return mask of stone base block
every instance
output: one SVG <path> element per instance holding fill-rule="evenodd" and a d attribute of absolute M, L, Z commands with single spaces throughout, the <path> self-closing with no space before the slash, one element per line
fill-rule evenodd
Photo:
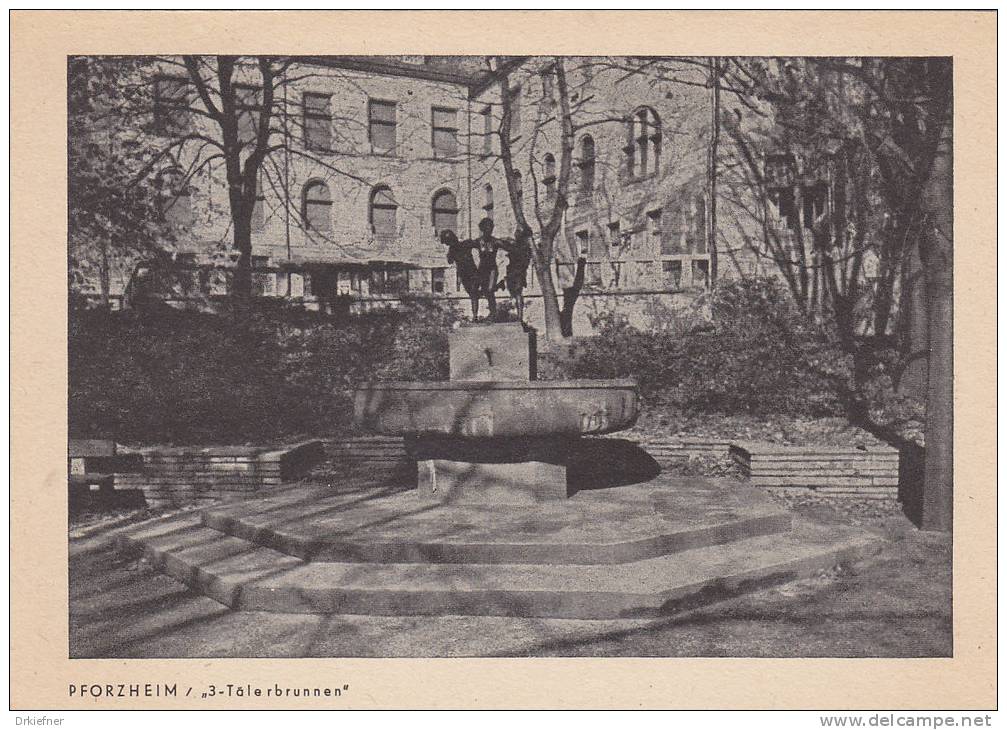
<path fill-rule="evenodd" d="M 434 501 L 458 504 L 482 504 L 523 505 L 567 499 L 567 467 L 562 464 L 533 461 L 514 463 L 479 463 L 432 459 L 417 462 L 418 481 L 417 490 Z"/>
<path fill-rule="evenodd" d="M 455 502 L 469 504 L 527 504 L 566 499 L 568 495 L 567 467 L 581 441 L 576 438 L 528 438 L 468 439 L 448 437 L 424 437 L 407 440 L 407 453 L 417 462 L 418 492 L 440 502 Z"/>

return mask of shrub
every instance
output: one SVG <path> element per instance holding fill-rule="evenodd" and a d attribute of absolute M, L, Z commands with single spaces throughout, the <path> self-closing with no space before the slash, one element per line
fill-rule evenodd
<path fill-rule="evenodd" d="M 333 316 L 280 306 L 260 305 L 245 317 L 174 310 L 164 306 L 110 313 L 101 310 L 73 311 L 69 323 L 69 424 L 75 437 L 109 437 L 120 441 L 186 443 L 238 443 L 284 439 L 309 434 L 345 432 L 351 428 L 353 386 L 374 379 L 433 379 L 447 376 L 446 336 L 455 315 L 433 303 L 415 300 L 396 310 L 382 310 L 357 316 Z"/>
<path fill-rule="evenodd" d="M 671 327 L 652 332 L 639 331 L 623 319 L 611 317 L 600 323 L 600 334 L 578 345 L 569 370 L 576 377 L 637 377 L 645 401 L 698 411 L 715 412 L 781 413 L 796 415 L 833 415 L 842 411 L 833 380 L 844 374 L 845 362 L 820 331 L 812 327 L 790 303 L 788 295 L 774 280 L 731 281 L 716 288 L 711 300 L 712 323 L 686 329 Z"/>

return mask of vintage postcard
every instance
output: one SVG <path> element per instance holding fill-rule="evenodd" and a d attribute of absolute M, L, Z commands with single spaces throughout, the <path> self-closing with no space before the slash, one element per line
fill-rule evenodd
<path fill-rule="evenodd" d="M 984 12 L 468 11 L 196 12 L 14 12 L 11 19 L 12 253 L 11 709 L 672 708 L 963 710 L 995 709 L 995 191 L 996 13 Z"/>

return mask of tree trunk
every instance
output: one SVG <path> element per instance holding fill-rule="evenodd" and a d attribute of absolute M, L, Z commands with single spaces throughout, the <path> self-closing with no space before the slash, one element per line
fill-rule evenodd
<path fill-rule="evenodd" d="M 575 276 L 571 286 L 563 289 L 563 306 L 560 312 L 560 321 L 561 333 L 564 338 L 573 337 L 573 316 L 574 308 L 585 279 L 586 261 L 585 257 L 579 257 L 577 261 Z"/>
<path fill-rule="evenodd" d="M 720 69 L 719 58 L 713 57 L 711 61 L 711 72 L 713 88 L 711 141 L 709 155 L 709 180 L 710 194 L 708 222 L 709 233 L 707 244 L 710 260 L 710 278 L 711 286 L 715 285 L 718 277 L 717 212 L 718 153 L 720 130 Z"/>
<path fill-rule="evenodd" d="M 100 282 L 101 305 L 106 310 L 110 310 L 110 265 L 108 251 L 108 242 L 103 238 L 101 244 L 101 257 Z"/>
<path fill-rule="evenodd" d="M 251 230 L 250 221 L 245 222 L 234 220 L 234 233 L 233 237 L 234 249 L 240 253 L 232 285 L 232 295 L 238 303 L 248 303 L 251 298 L 251 255 L 252 251 L 251 240 Z M 238 218 L 243 216 L 234 216 Z"/>
<path fill-rule="evenodd" d="M 924 530 L 951 531 L 953 512 L 953 180 L 951 123 L 947 122 L 944 127 L 923 197 L 923 209 L 926 215 L 924 270 L 927 290 L 929 347 L 926 407 L 924 484 L 922 526 Z"/>
<path fill-rule="evenodd" d="M 540 288 L 542 295 L 544 316 L 545 338 L 551 341 L 559 341 L 563 339 L 561 315 L 555 285 L 548 264 L 544 266 L 540 264 L 536 255 L 536 268 L 539 278 Z"/>
<path fill-rule="evenodd" d="M 927 390 L 928 319 L 927 288 L 921 255 L 920 246 L 925 245 L 922 240 L 924 234 L 920 234 L 905 254 L 906 258 L 902 287 L 900 321 L 900 344 L 902 369 L 898 382 L 898 390 L 900 394 L 914 397 L 921 401 L 925 398 Z"/>

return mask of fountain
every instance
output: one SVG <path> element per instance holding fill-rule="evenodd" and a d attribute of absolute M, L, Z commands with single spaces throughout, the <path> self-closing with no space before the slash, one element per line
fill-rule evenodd
<path fill-rule="evenodd" d="M 449 615 L 614 619 L 662 616 L 778 583 L 854 558 L 873 544 L 873 538 L 861 530 L 799 522 L 759 490 L 735 481 L 668 475 L 635 442 L 593 437 L 631 427 L 639 409 L 637 386 L 632 380 L 538 381 L 535 376 L 535 334 L 519 324 L 465 325 L 450 334 L 450 381 L 382 383 L 361 387 L 355 394 L 355 421 L 373 433 L 404 438 L 417 473 L 406 481 L 376 473 L 289 485 L 247 500 L 227 502 L 130 530 L 119 539 L 124 548 L 143 551 L 156 566 L 230 607 L 242 610 L 402 616 Z"/>
<path fill-rule="evenodd" d="M 432 382 L 387 382 L 359 388 L 355 395 L 355 421 L 360 428 L 382 435 L 406 437 L 408 453 L 417 461 L 417 489 L 433 500 L 455 503 L 527 504 L 567 498 L 571 494 L 566 471 L 578 453 L 581 436 L 607 434 L 631 427 L 638 413 L 637 384 L 632 380 L 586 380 L 540 381 L 536 379 L 536 331 L 519 323 L 463 325 L 449 334 L 450 381 Z"/>

